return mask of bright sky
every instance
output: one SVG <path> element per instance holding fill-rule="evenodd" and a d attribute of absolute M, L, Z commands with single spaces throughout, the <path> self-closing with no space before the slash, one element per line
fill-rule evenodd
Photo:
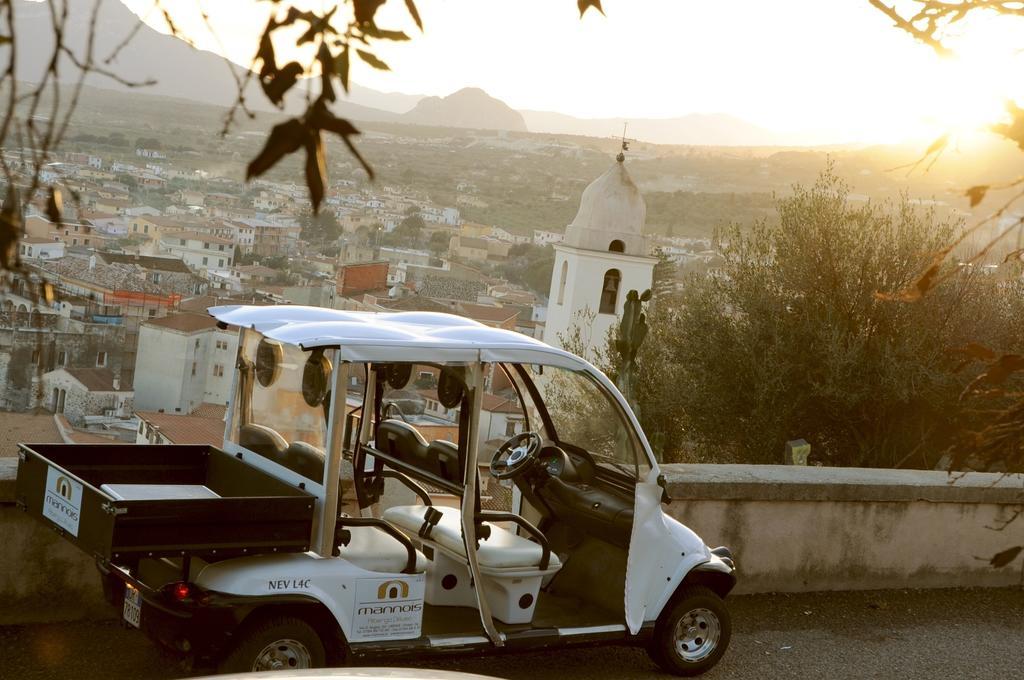
<path fill-rule="evenodd" d="M 393 72 L 378 72 L 362 64 L 353 65 L 353 80 L 374 89 L 443 96 L 465 86 L 479 86 L 515 108 L 549 110 L 585 117 L 669 117 L 694 112 L 726 112 L 779 132 L 799 133 L 807 143 L 862 141 L 877 142 L 929 139 L 946 130 L 960 131 L 1000 117 L 1005 99 L 1019 96 L 1022 79 L 1010 75 L 1023 72 L 1024 20 L 982 20 L 964 28 L 959 59 L 942 59 L 892 26 L 890 20 L 863 0 L 604 0 L 605 17 L 591 10 L 581 21 L 574 0 L 416 0 L 426 31 L 419 35 L 400 0 L 389 0 L 378 15 L 378 26 L 403 29 L 415 38 L 409 43 L 383 45 L 375 51 L 391 65 Z M 165 0 L 178 26 L 189 32 L 200 47 L 222 52 L 239 63 L 249 64 L 272 3 L 253 0 Z M 206 9 L 223 47 L 203 28 L 196 5 Z M 144 17 L 154 0 L 122 0 Z M 319 10 L 327 0 L 300 0 L 296 4 Z M 166 29 L 158 13 L 150 13 L 147 20 L 159 29 Z"/>

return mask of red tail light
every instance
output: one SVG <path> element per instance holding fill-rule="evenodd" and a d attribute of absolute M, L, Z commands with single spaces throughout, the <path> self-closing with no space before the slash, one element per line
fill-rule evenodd
<path fill-rule="evenodd" d="M 185 582 L 178 582 L 173 585 L 172 590 L 172 594 L 176 600 L 181 601 L 188 599 L 192 593 L 192 588 L 190 584 Z"/>

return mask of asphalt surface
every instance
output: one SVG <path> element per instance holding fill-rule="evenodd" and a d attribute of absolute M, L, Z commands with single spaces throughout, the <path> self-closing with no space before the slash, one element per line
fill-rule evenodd
<path fill-rule="evenodd" d="M 704 677 L 714 679 L 829 678 L 899 678 L 903 680 L 961 678 L 1007 679 L 1024 677 L 1024 589 L 989 589 L 979 590 L 885 591 L 817 594 L 741 596 L 729 599 L 734 622 L 733 641 L 721 664 Z M 109 680 L 160 680 L 200 676 L 200 671 L 186 672 L 139 634 L 111 621 L 0 627 L 0 678 L 12 680 L 94 678 Z M 403 664 L 482 674 L 511 679 L 623 679 L 664 677 L 641 649 L 601 647 L 488 657 L 406 660 Z"/>

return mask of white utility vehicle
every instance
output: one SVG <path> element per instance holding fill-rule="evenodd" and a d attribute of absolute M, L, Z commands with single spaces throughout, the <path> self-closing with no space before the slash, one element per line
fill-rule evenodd
<path fill-rule="evenodd" d="M 731 625 L 723 600 L 736 583 L 732 556 L 726 548 L 712 548 L 661 509 L 668 500 L 657 462 L 631 408 L 607 377 L 581 358 L 528 337 L 447 314 L 413 312 L 378 314 L 296 306 L 230 306 L 209 309 L 222 326 L 241 329 L 234 382 L 222 446 L 21 445 L 17 490 L 19 504 L 97 558 L 108 599 L 123 612 L 124 619 L 174 651 L 228 670 L 265 670 L 316 667 L 375 657 L 490 652 L 593 643 L 644 645 L 661 668 L 679 675 L 697 675 L 717 663 L 729 644 Z"/>

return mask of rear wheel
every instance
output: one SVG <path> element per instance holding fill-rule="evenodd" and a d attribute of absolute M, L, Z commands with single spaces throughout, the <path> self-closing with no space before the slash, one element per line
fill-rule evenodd
<path fill-rule="evenodd" d="M 323 643 L 315 629 L 302 619 L 291 617 L 276 617 L 263 620 L 244 632 L 232 650 L 220 665 L 221 672 L 243 673 L 248 672 L 321 668 L 325 666 L 326 656 Z"/>
<path fill-rule="evenodd" d="M 648 646 L 648 652 L 651 658 L 667 672 L 682 676 L 692 676 L 702 674 L 714 666 L 720 659 L 728 646 L 731 636 L 731 620 L 727 609 L 721 598 L 709 589 L 702 586 L 686 586 L 681 588 L 656 623 L 654 634 Z"/>

